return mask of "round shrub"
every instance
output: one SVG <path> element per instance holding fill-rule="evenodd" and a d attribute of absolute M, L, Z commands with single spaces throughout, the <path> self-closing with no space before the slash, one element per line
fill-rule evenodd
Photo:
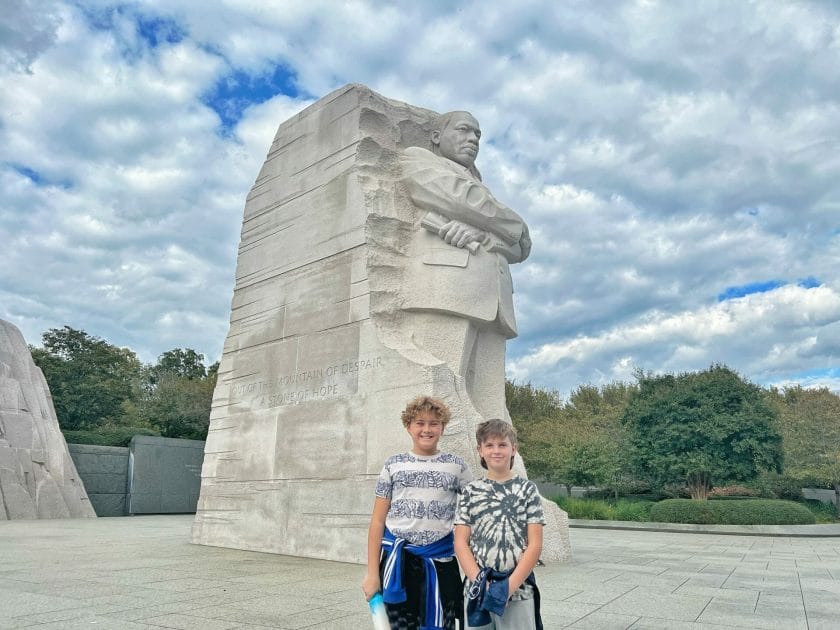
<path fill-rule="evenodd" d="M 651 509 L 650 516 L 651 521 L 656 522 L 706 524 L 713 524 L 717 522 L 712 505 L 709 501 L 697 501 L 689 499 L 667 499 L 654 504 Z"/>
<path fill-rule="evenodd" d="M 656 504 L 651 508 L 650 521 L 661 522 L 701 524 L 772 525 L 797 524 L 815 524 L 815 518 L 812 512 L 800 504 L 789 501 L 765 499 L 755 499 L 715 501 L 699 501 L 687 499 L 667 499 Z"/>
<path fill-rule="evenodd" d="M 791 501 L 764 499 L 753 499 L 741 501 L 730 501 L 715 503 L 721 518 L 721 523 L 732 524 L 765 524 L 769 525 L 800 524 L 812 524 L 816 522 L 814 515 L 807 507 Z"/>

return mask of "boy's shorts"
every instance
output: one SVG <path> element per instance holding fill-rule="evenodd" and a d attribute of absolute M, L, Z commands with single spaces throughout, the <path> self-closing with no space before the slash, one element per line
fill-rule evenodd
<path fill-rule="evenodd" d="M 424 560 L 404 551 L 403 560 L 403 584 L 407 597 L 406 602 L 399 604 L 385 604 L 392 630 L 420 630 L 425 612 L 425 565 Z M 444 627 L 448 630 L 456 630 L 456 619 L 460 630 L 464 628 L 463 613 L 464 615 L 462 584 L 457 561 L 453 558 L 447 561 L 435 561 L 438 578 L 438 585 L 444 610 Z M 380 565 L 380 579 L 384 565 L 384 558 Z"/>
<path fill-rule="evenodd" d="M 480 626 L 463 626 L 467 630 L 532 630 L 536 628 L 535 611 L 533 598 L 530 598 L 513 601 L 509 601 L 505 609 L 503 617 L 490 612 L 491 622 L 488 624 Z M 466 619 L 466 607 L 464 615 Z"/>

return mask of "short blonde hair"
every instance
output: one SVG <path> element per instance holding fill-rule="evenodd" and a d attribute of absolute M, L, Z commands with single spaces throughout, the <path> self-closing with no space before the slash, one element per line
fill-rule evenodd
<path fill-rule="evenodd" d="M 451 412 L 447 405 L 441 400 L 431 396 L 421 395 L 411 400 L 407 405 L 401 416 L 402 423 L 407 428 L 414 419 L 422 412 L 431 412 L 445 427 L 450 420 L 451 416 Z"/>

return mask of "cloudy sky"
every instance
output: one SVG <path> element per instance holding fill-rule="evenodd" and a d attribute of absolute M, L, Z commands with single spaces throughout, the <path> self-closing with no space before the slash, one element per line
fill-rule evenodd
<path fill-rule="evenodd" d="M 0 28 L 0 316 L 15 323 L 34 346 L 47 328 L 69 325 L 133 350 L 147 363 L 173 347 L 192 347 L 216 361 L 226 334 L 243 204 L 279 122 L 346 82 L 363 83 L 386 96 L 439 111 L 469 109 L 484 131 L 479 166 L 491 191 L 527 218 L 534 241 L 532 257 L 514 270 L 520 337 L 508 346 L 508 376 L 567 393 L 579 384 L 631 380 L 635 369 L 680 372 L 723 362 L 759 384 L 840 385 L 840 4 L 826 1 L 562 1 L 389 2 L 373 1 L 148 0 L 139 2 L 4 0 Z"/>

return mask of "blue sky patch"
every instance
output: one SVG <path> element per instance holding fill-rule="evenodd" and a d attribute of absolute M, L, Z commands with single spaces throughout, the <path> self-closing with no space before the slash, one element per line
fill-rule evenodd
<path fill-rule="evenodd" d="M 250 106 L 264 102 L 280 93 L 294 98 L 301 95 L 296 85 L 297 75 L 279 63 L 271 72 L 253 75 L 241 70 L 236 70 L 231 73 L 219 78 L 215 85 L 203 96 L 202 101 L 218 114 L 222 122 L 223 135 L 227 135 L 241 118 L 244 111 Z"/>
<path fill-rule="evenodd" d="M 165 43 L 172 44 L 179 42 L 186 36 L 186 32 L 178 23 L 171 19 L 167 18 L 138 16 L 137 21 L 138 34 L 153 48 Z"/>
<path fill-rule="evenodd" d="M 791 375 L 791 379 L 795 381 L 806 381 L 827 378 L 836 378 L 840 377 L 840 367 L 827 367 L 829 368 L 824 368 L 800 371 Z"/>
<path fill-rule="evenodd" d="M 75 5 L 82 13 L 90 26 L 98 30 L 105 31 L 112 29 L 114 25 L 114 16 L 119 13 L 121 9 L 118 5 L 109 7 L 93 7 L 81 2 L 76 2 Z"/>
<path fill-rule="evenodd" d="M 46 181 L 40 173 L 28 167 L 20 165 L 10 164 L 11 168 L 18 173 L 29 179 L 37 185 L 45 185 Z"/>
<path fill-rule="evenodd" d="M 32 181 L 36 185 L 42 187 L 55 186 L 66 189 L 71 188 L 72 184 L 67 180 L 55 180 L 48 177 L 36 170 L 21 164 L 9 163 L 5 163 L 9 168 Z"/>
<path fill-rule="evenodd" d="M 768 280 L 768 281 L 749 283 L 744 285 L 738 286 L 727 287 L 723 292 L 718 295 L 718 301 L 721 302 L 726 300 L 740 298 L 751 294 L 767 292 L 771 291 L 787 284 L 780 280 Z"/>
<path fill-rule="evenodd" d="M 812 276 L 801 279 L 797 281 L 797 286 L 808 289 L 813 288 L 819 287 L 822 283 L 818 280 Z"/>
<path fill-rule="evenodd" d="M 182 41 L 187 35 L 187 31 L 176 21 L 169 17 L 143 15 L 136 12 L 136 8 L 125 4 L 117 4 L 99 8 L 76 4 L 91 27 L 101 31 L 108 31 L 114 34 L 122 49 L 123 54 L 130 59 L 141 55 L 141 50 L 134 50 L 133 43 L 125 41 L 125 38 L 119 36 L 119 30 L 115 28 L 115 24 L 119 18 L 128 18 L 135 22 L 137 34 L 149 48 L 153 49 L 163 44 L 172 44 Z"/>

